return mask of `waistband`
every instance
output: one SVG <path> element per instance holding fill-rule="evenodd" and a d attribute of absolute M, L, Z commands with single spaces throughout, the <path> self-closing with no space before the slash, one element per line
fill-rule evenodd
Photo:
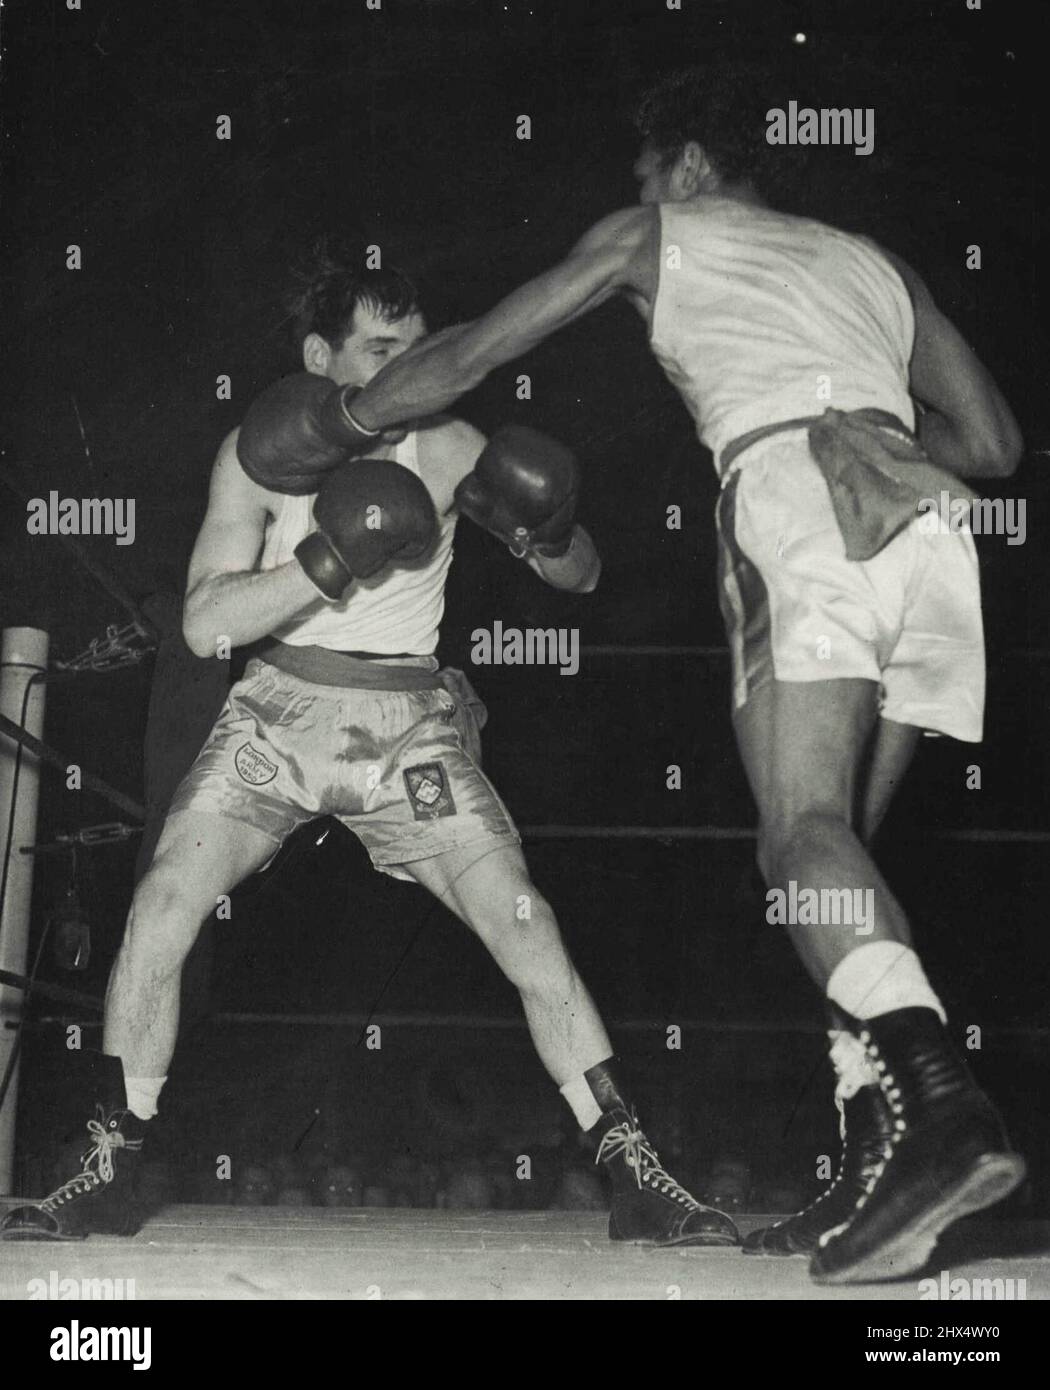
<path fill-rule="evenodd" d="M 724 447 L 719 458 L 719 471 L 724 485 L 729 467 L 744 451 L 760 441 L 778 434 L 809 428 L 823 418 L 819 414 L 787 420 L 756 428 L 733 440 Z M 910 439 L 914 438 L 913 432 L 893 413 L 874 407 L 865 407 L 847 413 L 850 419 L 863 420 L 884 428 L 893 430 Z"/>
<path fill-rule="evenodd" d="M 385 664 L 386 659 L 378 656 L 369 659 L 317 646 L 293 646 L 268 637 L 254 649 L 253 655 L 265 663 L 307 682 L 336 687 L 389 691 L 437 690 L 445 688 L 438 674 L 438 660 L 433 656 L 396 658 L 401 664 Z"/>

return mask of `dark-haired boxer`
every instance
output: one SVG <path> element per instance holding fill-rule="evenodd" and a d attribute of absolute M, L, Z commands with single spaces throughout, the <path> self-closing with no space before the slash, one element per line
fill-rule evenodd
<path fill-rule="evenodd" d="M 848 1130 L 842 1177 L 815 1208 L 748 1244 L 767 1253 L 814 1250 L 812 1273 L 829 1283 L 896 1277 L 921 1267 L 945 1226 L 1002 1198 L 1022 1181 L 1025 1166 L 949 1040 L 943 1008 L 913 947 L 909 923 L 866 847 L 913 755 L 920 729 L 978 742 L 982 735 L 984 659 L 977 561 L 971 534 L 923 513 L 922 498 L 969 494 L 959 478 L 1010 475 L 1022 452 L 1017 422 L 989 374 L 910 268 L 865 238 L 774 210 L 765 197 L 790 156 L 766 140 L 768 111 L 779 99 L 762 72 L 748 67 L 677 73 L 650 92 L 638 112 L 643 145 L 635 166 L 642 206 L 615 213 L 593 227 L 561 263 L 511 294 L 484 316 L 416 345 L 347 404 L 355 429 L 376 429 L 446 407 L 490 373 L 613 296 L 622 295 L 644 316 L 654 354 L 691 412 L 723 482 L 718 511 L 721 599 L 732 653 L 735 734 L 760 812 L 759 863 L 769 888 L 874 902 L 865 920 L 793 921 L 789 933 L 811 975 L 841 1016 L 832 1053 Z"/>
<path fill-rule="evenodd" d="M 601 564 L 589 536 L 573 521 L 578 475 L 570 450 L 535 431 L 508 427 L 488 441 L 467 423 L 444 416 L 352 450 L 353 426 L 341 417 L 340 388 L 358 388 L 425 335 L 412 284 L 393 270 L 361 275 L 341 264 L 325 264 L 309 284 L 299 306 L 304 372 L 274 385 L 222 445 L 214 467 L 208 509 L 191 559 L 184 612 L 185 640 L 199 657 L 262 641 L 174 800 L 151 866 L 136 891 L 107 996 L 104 1051 L 85 1060 L 86 1141 L 80 1163 L 47 1199 L 9 1212 L 1 1227 L 7 1239 L 72 1239 L 93 1232 L 131 1233 L 141 1218 L 134 1200 L 135 1160 L 164 1082 L 176 1040 L 180 970 L 203 919 L 240 880 L 267 862 L 290 830 L 319 814 L 335 815 L 361 839 L 377 869 L 428 888 L 478 935 L 520 995 L 534 1045 L 612 1180 L 611 1238 L 676 1245 L 738 1243 L 732 1221 L 698 1202 L 667 1173 L 638 1123 L 594 1003 L 568 955 L 554 913 L 529 876 L 511 816 L 480 767 L 480 704 L 461 672 L 437 669 L 436 648 L 457 517 L 461 511 L 497 535 L 552 587 L 583 594 L 595 588 Z"/>

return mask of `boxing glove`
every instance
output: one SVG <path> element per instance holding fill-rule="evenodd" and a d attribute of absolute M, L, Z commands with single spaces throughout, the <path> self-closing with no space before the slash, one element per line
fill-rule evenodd
<path fill-rule="evenodd" d="M 404 466 L 388 460 L 359 459 L 336 466 L 324 480 L 312 509 L 318 528 L 295 547 L 294 555 L 313 584 L 329 600 L 338 600 L 352 580 L 368 578 L 394 559 L 414 559 L 424 554 L 433 543 L 438 527 L 433 500 L 419 477 Z"/>
<path fill-rule="evenodd" d="M 506 426 L 495 432 L 477 460 L 474 470 L 461 481 L 454 494 L 457 505 L 464 514 L 505 542 L 518 558 L 533 552 L 552 557 L 566 553 L 571 543 L 580 472 L 574 453 L 558 441 L 526 426 Z"/>
<path fill-rule="evenodd" d="M 249 477 L 262 486 L 284 494 L 303 495 L 317 492 L 330 469 L 375 447 L 378 442 L 391 442 L 404 437 L 403 431 L 371 432 L 358 425 L 348 407 L 360 388 L 335 385 L 329 378 L 306 372 L 301 372 L 282 378 L 264 390 L 249 408 L 240 429 L 236 448 L 240 464 Z"/>

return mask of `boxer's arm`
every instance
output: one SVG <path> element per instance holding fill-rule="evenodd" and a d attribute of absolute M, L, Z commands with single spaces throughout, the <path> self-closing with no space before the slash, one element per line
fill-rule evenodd
<path fill-rule="evenodd" d="M 910 368 L 910 390 L 924 408 L 918 424 L 918 437 L 932 461 L 963 477 L 1008 476 L 1015 471 L 1024 446 L 1016 419 L 992 377 L 954 325 L 938 310 L 924 282 L 906 262 L 887 253 L 907 286 L 914 307 L 915 337 Z"/>
<path fill-rule="evenodd" d="M 596 588 L 601 572 L 601 561 L 593 541 L 581 524 L 575 523 L 569 549 L 562 555 L 550 558 L 534 550 L 527 558 L 527 564 L 552 587 L 568 592 L 589 593 Z"/>
<path fill-rule="evenodd" d="M 552 587 L 569 592 L 592 592 L 598 583 L 601 571 L 601 561 L 592 539 L 583 527 L 576 523 L 569 549 L 561 556 L 546 556 L 534 550 L 526 558 L 529 567 Z M 473 469 L 486 444 L 486 436 L 474 427 L 461 420 L 448 420 L 443 424 L 442 437 L 445 444 L 449 482 L 453 490 Z"/>
<path fill-rule="evenodd" d="M 236 647 L 257 640 L 319 600 L 318 592 L 296 560 L 262 573 L 255 571 L 262 548 L 268 514 L 264 491 L 246 476 L 236 457 L 236 431 L 223 442 L 213 469 L 207 511 L 191 557 L 183 615 L 183 633 L 188 646 L 199 657 L 215 656 L 220 638 Z"/>
<path fill-rule="evenodd" d="M 516 290 L 482 317 L 430 336 L 386 366 L 353 400 L 354 417 L 367 429 L 377 429 L 445 409 L 461 395 L 477 386 L 491 370 L 531 350 L 554 332 L 603 303 L 621 290 L 632 289 L 645 295 L 654 269 L 659 241 L 659 213 L 653 206 L 630 208 L 607 217 L 586 234 L 563 262 Z"/>

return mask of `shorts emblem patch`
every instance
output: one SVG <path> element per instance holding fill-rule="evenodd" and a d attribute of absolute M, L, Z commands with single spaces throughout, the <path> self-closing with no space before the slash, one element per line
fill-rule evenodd
<path fill-rule="evenodd" d="M 237 751 L 235 757 L 236 770 L 244 781 L 255 786 L 267 784 L 274 779 L 278 771 L 278 766 L 267 758 L 249 742 L 241 746 Z"/>
<path fill-rule="evenodd" d="M 449 789 L 443 763 L 425 763 L 405 770 L 403 774 L 409 798 L 416 820 L 424 821 L 456 814 L 455 803 Z"/>

